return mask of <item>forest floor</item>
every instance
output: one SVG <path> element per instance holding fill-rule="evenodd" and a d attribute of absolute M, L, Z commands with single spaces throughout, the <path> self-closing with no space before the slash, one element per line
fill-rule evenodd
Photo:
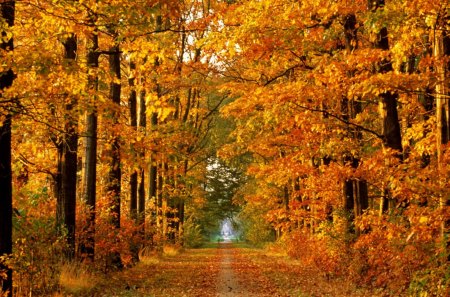
<path fill-rule="evenodd" d="M 187 296 L 217 296 L 221 297 L 242 296 L 302 296 L 373 296 L 369 292 L 356 288 L 352 284 L 336 279 L 329 279 L 317 271 L 309 270 L 281 255 L 277 255 L 260 249 L 249 248 L 239 244 L 227 243 L 221 243 L 212 247 L 199 249 L 189 249 L 177 255 L 148 259 L 129 269 L 109 275 L 108 279 L 101 280 L 92 291 L 85 292 L 84 296 L 166 296 L 170 297 Z M 82 296 L 78 294 L 74 296 Z"/>

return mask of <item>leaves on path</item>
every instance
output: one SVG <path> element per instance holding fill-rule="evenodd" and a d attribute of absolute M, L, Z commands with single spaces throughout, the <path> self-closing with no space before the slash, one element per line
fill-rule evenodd
<path fill-rule="evenodd" d="M 187 250 L 178 256 L 170 257 L 163 257 L 151 264 L 140 264 L 133 268 L 113 275 L 109 278 L 104 280 L 89 296 L 196 296 L 281 296 L 369 296 L 377 296 L 372 292 L 368 292 L 357 288 L 341 279 L 331 279 L 319 271 L 302 266 L 297 262 L 284 257 L 271 254 L 264 250 L 243 247 L 238 245 L 226 244 L 220 244 L 219 248 L 197 249 Z M 226 289 L 221 282 L 228 281 L 233 285 Z M 226 269 L 225 274 L 221 270 Z"/>

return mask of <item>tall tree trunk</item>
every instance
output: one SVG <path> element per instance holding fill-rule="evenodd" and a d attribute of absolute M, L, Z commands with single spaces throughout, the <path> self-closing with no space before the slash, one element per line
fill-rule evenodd
<path fill-rule="evenodd" d="M 0 221 L 0 256 L 9 256 L 12 252 L 12 183 L 11 160 L 11 115 L 7 114 L 0 127 L 0 187 L 2 191 L 0 198 L 0 215 L 2 219 Z M 0 261 L 0 271 L 6 271 L 6 277 L 2 283 L 2 292 L 8 292 L 8 296 L 12 296 L 12 270 L 2 261 Z M 3 75 L 0 79 L 1 90 L 6 87 L 5 80 L 6 75 Z"/>
<path fill-rule="evenodd" d="M 58 147 L 58 176 L 57 181 L 61 184 L 56 186 L 58 190 L 57 197 L 57 208 L 56 215 L 58 228 L 64 228 L 67 232 L 67 237 L 66 239 L 68 247 L 66 253 L 67 259 L 72 259 L 75 254 L 75 227 L 76 205 L 77 160 L 78 138 L 78 114 L 75 110 L 77 105 L 76 99 L 72 96 L 66 96 L 68 101 L 65 105 L 65 114 L 64 133 L 60 144 Z M 77 37 L 72 33 L 63 43 L 65 50 L 64 56 L 68 68 L 75 66 L 77 50 Z"/>
<path fill-rule="evenodd" d="M 398 118 L 397 105 L 398 94 L 387 91 L 380 95 L 382 111 L 383 125 L 384 145 L 399 152 L 398 156 L 401 158 L 402 147 L 401 138 L 400 123 Z M 383 27 L 378 34 L 376 43 L 373 45 L 377 48 L 385 51 L 389 51 L 388 31 L 386 27 Z M 386 73 L 393 70 L 391 61 L 387 60 L 379 65 L 380 71 L 382 73 Z M 381 9 L 384 5 L 384 0 L 377 0 L 375 1 L 369 1 L 369 8 L 373 10 Z"/>
<path fill-rule="evenodd" d="M 115 41 L 116 44 L 110 48 L 109 63 L 109 69 L 112 76 L 113 80 L 110 84 L 110 99 L 113 105 L 108 113 L 111 121 L 111 124 L 113 128 L 110 136 L 110 140 L 107 146 L 107 153 L 109 156 L 108 179 L 107 184 L 107 191 L 110 198 L 111 221 L 113 226 L 117 231 L 120 229 L 121 203 L 121 170 L 120 147 L 120 139 L 119 134 L 116 128 L 118 124 L 121 94 L 121 80 L 120 57 L 120 50 L 118 42 Z M 123 266 L 119 252 L 115 251 L 110 253 L 108 266 L 116 268 L 122 268 Z M 112 35 L 117 35 L 114 31 Z"/>
<path fill-rule="evenodd" d="M 0 190 L 1 188 L 0 198 L 0 256 L 9 256 L 12 252 L 12 179 L 11 156 L 11 127 L 12 117 L 10 112 L 7 108 L 0 115 L 3 121 L 0 125 Z M 15 11 L 15 1 L 5 1 L 0 4 L 1 16 L 10 28 L 14 25 Z M 12 269 L 0 259 L 0 270 L 5 271 L 6 275 L 2 282 L 2 292 L 7 292 L 6 297 L 12 297 Z M 10 69 L 0 75 L 0 92 L 12 85 L 15 76 L 13 71 Z M 13 40 L 12 38 L 7 41 L 0 42 L 0 49 L 8 51 L 13 51 Z M 6 32 L 1 32 L 3 39 L 6 35 Z"/>
<path fill-rule="evenodd" d="M 156 206 L 155 204 L 156 209 L 156 213 L 157 217 L 156 224 L 158 231 L 159 234 L 162 235 L 164 234 L 163 227 L 163 217 L 164 213 L 163 210 L 164 204 L 163 202 L 164 198 L 163 187 L 164 183 L 163 172 L 164 163 L 163 159 L 164 157 L 159 154 L 159 159 L 157 162 L 157 187 Z"/>
<path fill-rule="evenodd" d="M 97 153 L 97 113 L 96 102 L 98 87 L 98 77 L 97 73 L 99 64 L 98 41 L 98 29 L 94 28 L 88 41 L 87 48 L 88 84 L 88 93 L 91 95 L 86 118 L 86 131 L 85 154 L 84 189 L 84 199 L 89 212 L 85 227 L 86 235 L 86 241 L 82 243 L 80 250 L 83 256 L 90 261 L 94 261 L 95 251 L 95 239 L 96 195 L 96 175 Z M 89 14 L 89 23 L 95 25 L 97 16 L 90 11 Z"/>
<path fill-rule="evenodd" d="M 168 238 L 170 242 L 175 243 L 176 232 L 177 228 L 177 223 L 175 219 L 178 215 L 174 212 L 177 208 L 178 202 L 178 197 L 168 194 L 167 197 L 167 202 L 168 208 L 166 216 L 167 218 L 167 228 Z M 166 177 L 167 175 L 166 182 L 167 186 L 171 189 L 174 189 L 176 186 L 176 175 L 175 177 L 176 165 L 168 165 L 167 170 Z M 172 156 L 169 164 L 177 164 L 177 158 Z"/>
<path fill-rule="evenodd" d="M 131 90 L 130 93 L 128 103 L 130 116 L 129 120 L 130 122 L 130 126 L 137 132 L 137 93 L 135 87 L 135 71 L 136 65 L 132 62 L 130 62 L 130 71 L 131 75 L 128 81 Z M 137 171 L 133 168 L 130 178 L 130 202 L 129 207 L 130 217 L 138 224 L 137 207 L 137 199 L 138 179 L 138 175 Z M 136 153 L 134 153 L 134 157 L 136 157 Z M 136 150 L 132 149 L 133 153 Z"/>
<path fill-rule="evenodd" d="M 399 159 L 403 159 L 402 152 L 402 142 L 399 118 L 398 117 L 397 106 L 398 94 L 388 91 L 387 91 L 380 94 L 380 110 L 383 123 L 383 143 L 385 147 L 392 149 L 396 151 L 396 155 Z M 377 40 L 374 45 L 377 48 L 385 51 L 389 51 L 388 29 L 384 26 L 377 35 Z M 385 187 L 380 204 L 380 214 L 387 211 L 392 203 L 389 190 Z M 384 0 L 369 0 L 368 5 L 370 10 L 375 11 L 379 9 L 383 9 L 385 2 Z M 391 60 L 386 60 L 378 65 L 380 73 L 386 73 L 393 70 Z"/>
<path fill-rule="evenodd" d="M 149 199 L 154 202 L 154 210 L 152 215 L 153 219 L 152 225 L 154 223 L 157 229 L 156 233 L 159 232 L 160 223 L 160 219 L 161 201 L 160 197 L 162 186 L 162 184 L 160 188 L 160 171 L 158 165 L 158 154 L 157 150 L 153 149 L 150 154 L 149 175 L 149 186 L 148 190 L 149 194 Z M 154 111 L 151 116 L 150 125 L 151 125 L 150 130 L 153 132 L 158 129 L 158 114 Z M 155 89 L 158 99 L 161 98 L 161 87 L 157 81 L 155 80 L 156 85 Z M 157 57 L 155 60 L 155 68 L 159 67 L 159 61 Z M 158 29 L 162 20 L 158 17 L 157 25 Z"/>
<path fill-rule="evenodd" d="M 135 86 L 135 74 L 136 66 L 133 61 L 130 61 L 129 68 L 130 75 L 128 79 L 128 83 L 130 88 L 130 92 L 128 100 L 129 114 L 129 123 L 131 128 L 137 133 L 137 92 Z M 129 216 L 134 222 L 136 226 L 138 223 L 137 195 L 138 187 L 138 173 L 134 166 L 131 169 L 129 185 L 130 189 Z M 139 247 L 133 243 L 130 248 L 133 256 L 134 262 L 139 260 L 138 252 L 139 254 Z M 130 146 L 133 161 L 136 162 L 137 153 L 133 143 L 131 143 Z"/>
<path fill-rule="evenodd" d="M 114 106 L 111 109 L 109 113 L 110 118 L 113 129 L 110 141 L 107 150 L 109 154 L 110 160 L 108 175 L 107 191 L 111 198 L 111 206 L 112 222 L 115 228 L 120 229 L 120 217 L 121 211 L 120 206 L 121 184 L 120 141 L 118 133 L 115 128 L 118 124 L 119 110 L 120 106 L 121 88 L 120 55 L 119 46 L 117 45 L 110 48 L 109 65 L 111 74 L 113 75 L 113 80 L 110 85 L 110 99 Z"/>
<path fill-rule="evenodd" d="M 149 180 L 148 187 L 149 199 L 155 204 L 155 208 L 152 214 L 152 224 L 157 224 L 158 220 L 158 196 L 157 198 L 158 190 L 158 174 L 157 155 L 155 151 L 152 151 L 150 155 L 149 174 Z M 153 113 L 151 117 L 151 131 L 156 131 L 158 122 L 157 114 Z"/>
<path fill-rule="evenodd" d="M 145 196 L 145 172 L 143 167 L 139 165 L 139 174 L 138 197 L 138 214 L 139 222 L 144 228 L 145 218 L 145 205 L 146 201 Z M 146 133 L 146 106 L 145 97 L 146 93 L 143 89 L 139 97 L 139 122 L 138 124 L 140 132 L 145 135 Z M 143 149 L 140 153 L 140 159 L 143 160 L 145 159 L 145 152 Z M 145 231 L 144 229 L 141 231 Z"/>
<path fill-rule="evenodd" d="M 437 61 L 435 68 L 435 71 L 437 75 L 437 82 L 435 88 L 436 110 L 437 136 L 436 136 L 438 171 L 439 180 L 443 180 L 448 177 L 442 176 L 443 167 L 446 165 L 443 160 L 444 146 L 450 142 L 450 105 L 449 94 L 450 86 L 448 82 L 448 74 L 450 71 L 450 62 L 444 62 L 444 59 L 450 57 L 450 37 L 445 30 L 445 22 L 442 20 L 438 20 L 434 31 L 433 46 L 433 54 Z M 441 194 L 440 201 L 440 207 L 443 209 L 450 206 L 450 198 Z M 442 224 L 441 228 L 442 238 L 447 238 L 450 222 L 447 221 Z M 450 245 L 447 241 L 446 246 Z"/>
<path fill-rule="evenodd" d="M 346 221 L 346 227 L 347 231 L 354 231 L 358 234 L 359 230 L 351 227 L 355 218 L 362 214 L 363 210 L 367 209 L 368 205 L 367 183 L 365 180 L 349 179 L 344 182 L 344 197 L 343 206 L 347 214 Z M 346 50 L 349 54 L 358 49 L 357 26 L 356 27 L 357 21 L 355 15 L 350 14 L 345 17 L 344 29 L 346 45 Z M 343 98 L 341 102 L 341 107 L 342 115 L 345 120 L 354 119 L 362 110 L 361 103 L 358 101 L 353 99 Z M 348 164 L 355 169 L 359 166 L 359 159 L 353 155 L 346 155 L 343 157 L 344 163 Z M 361 131 L 356 128 L 348 126 L 347 128 L 349 136 L 357 141 L 362 138 Z M 351 76 L 353 75 L 350 71 L 347 76 Z"/>
<path fill-rule="evenodd" d="M 164 242 L 167 238 L 168 232 L 168 226 L 169 228 L 168 221 L 168 217 L 169 211 L 168 213 L 169 203 L 169 194 L 166 186 L 169 185 L 169 168 L 167 155 L 161 158 L 163 160 L 160 166 L 159 175 L 160 173 L 160 187 L 161 207 L 162 229 L 162 237 Z"/>

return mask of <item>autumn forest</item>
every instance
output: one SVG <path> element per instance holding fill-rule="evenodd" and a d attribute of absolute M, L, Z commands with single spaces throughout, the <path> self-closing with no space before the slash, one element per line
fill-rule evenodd
<path fill-rule="evenodd" d="M 1 296 L 439 296 L 450 295 L 450 41 L 450 3 L 445 0 L 303 0 L 129 0 L 0 0 L 0 274 Z M 198 286 L 189 291 L 177 276 L 181 270 L 193 275 Z M 233 268 L 236 276 L 222 294 L 212 277 L 228 279 Z M 111 287 L 127 282 L 123 294 L 106 285 L 110 277 L 117 279 Z M 177 273 L 161 274 L 181 263 Z M 256 290 L 264 286 L 266 295 Z"/>

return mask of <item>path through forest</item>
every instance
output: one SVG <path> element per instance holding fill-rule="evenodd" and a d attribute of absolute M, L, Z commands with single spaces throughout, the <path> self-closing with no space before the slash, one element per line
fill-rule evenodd
<path fill-rule="evenodd" d="M 238 294 L 242 294 L 243 293 L 242 289 L 239 284 L 237 277 L 233 270 L 233 258 L 232 251 L 230 247 L 231 243 L 224 243 L 219 246 L 221 253 L 221 262 L 217 284 L 217 292 L 219 296 L 223 297 L 234 296 Z"/>
<path fill-rule="evenodd" d="M 258 249 L 249 248 L 231 243 L 220 243 L 215 248 L 191 249 L 177 255 L 154 258 L 150 257 L 131 269 L 116 273 L 107 279 L 102 281 L 94 290 L 83 296 L 168 296 L 172 297 L 185 296 L 210 296 L 221 297 L 244 296 L 342 296 L 367 296 L 368 292 L 353 287 L 349 284 L 338 280 L 331 280 L 319 272 L 302 267 L 297 263 L 280 255 L 274 255 Z"/>
<path fill-rule="evenodd" d="M 244 257 L 241 249 L 235 248 L 231 242 L 227 242 L 219 244 L 218 249 L 220 264 L 219 274 L 217 280 L 217 294 L 221 297 L 246 296 L 280 296 L 277 289 L 271 281 L 262 275 L 260 269 L 248 259 Z"/>

